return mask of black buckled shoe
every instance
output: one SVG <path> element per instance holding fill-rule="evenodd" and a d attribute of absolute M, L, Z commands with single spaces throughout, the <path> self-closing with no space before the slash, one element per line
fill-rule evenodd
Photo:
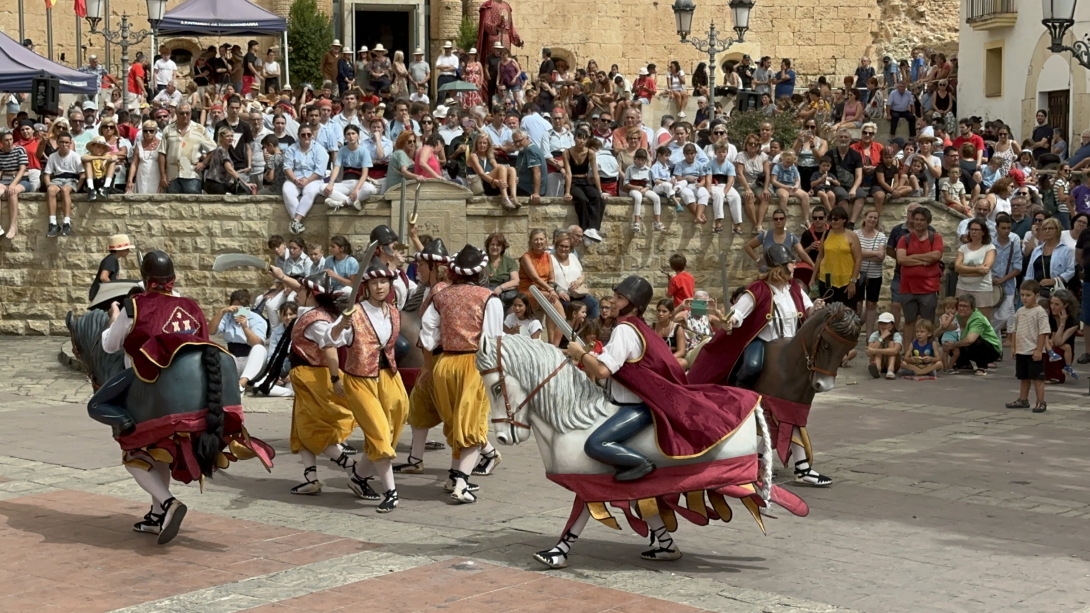
<path fill-rule="evenodd" d="M 162 545 L 167 543 L 174 539 L 178 532 L 182 522 L 187 512 L 187 506 L 185 504 L 172 497 L 163 503 L 164 514 L 162 518 L 161 529 L 157 540 L 158 544 Z"/>
<path fill-rule="evenodd" d="M 615 476 L 615 480 L 620 481 L 631 481 L 639 479 L 653 472 L 656 468 L 655 464 L 649 460 L 644 460 L 644 462 L 636 466 L 623 470 L 617 472 Z"/>
<path fill-rule="evenodd" d="M 159 534 L 161 531 L 161 525 L 163 517 L 163 513 L 155 513 L 155 506 L 153 505 L 147 514 L 143 518 L 143 520 L 134 524 L 133 529 L 135 532 L 151 534 Z"/>
<path fill-rule="evenodd" d="M 349 482 L 349 487 L 359 498 L 367 500 L 380 500 L 381 496 L 369 486 L 369 481 L 374 477 L 361 478 L 355 475 L 351 475 Z"/>
<path fill-rule="evenodd" d="M 379 505 L 376 510 L 379 513 L 388 513 L 395 509 L 398 505 L 399 497 L 396 488 L 384 492 L 384 500 Z"/>

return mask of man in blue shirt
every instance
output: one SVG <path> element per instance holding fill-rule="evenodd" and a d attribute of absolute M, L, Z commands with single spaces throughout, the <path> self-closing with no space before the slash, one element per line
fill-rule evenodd
<path fill-rule="evenodd" d="M 268 331 L 268 325 L 264 318 L 249 309 L 250 293 L 244 288 L 231 293 L 229 306 L 220 310 L 210 323 L 210 327 L 223 336 L 229 351 L 234 358 L 240 377 L 239 381 L 240 391 L 244 391 L 248 382 L 258 375 L 265 363 L 267 351 L 264 345 Z"/>
<path fill-rule="evenodd" d="M 774 96 L 776 101 L 784 97 L 790 97 L 794 92 L 796 80 L 796 72 L 790 68 L 792 64 L 790 59 L 784 58 L 781 63 L 781 71 L 773 77 L 772 81 L 775 85 Z"/>
<path fill-rule="evenodd" d="M 924 76 L 926 76 L 926 69 L 925 71 L 926 61 L 923 57 L 919 49 L 913 49 L 911 53 L 912 57 L 910 68 L 910 77 L 912 82 L 914 83 L 918 81 Z"/>
<path fill-rule="evenodd" d="M 545 194 L 547 174 L 545 153 L 536 145 L 531 142 L 526 132 L 520 129 L 513 132 L 512 141 L 519 151 L 516 162 L 518 196 L 529 196 L 531 204 L 540 202 L 540 197 Z"/>
<path fill-rule="evenodd" d="M 897 83 L 895 88 L 889 94 L 886 104 L 886 115 L 890 122 L 890 136 L 895 137 L 900 119 L 905 118 L 908 123 L 910 136 L 915 134 L 916 119 L 912 109 L 914 102 L 914 95 L 907 90 L 907 84 L 902 81 Z"/>
<path fill-rule="evenodd" d="M 883 87 L 887 92 L 893 89 L 899 79 L 897 78 L 898 72 L 897 64 L 893 62 L 891 57 L 887 55 L 882 58 L 882 65 Z"/>

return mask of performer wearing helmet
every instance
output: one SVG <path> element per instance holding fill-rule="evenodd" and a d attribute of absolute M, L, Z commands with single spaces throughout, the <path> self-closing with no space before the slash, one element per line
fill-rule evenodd
<path fill-rule="evenodd" d="M 399 240 L 399 235 L 386 225 L 379 225 L 373 229 L 370 235 L 370 241 L 378 243 L 379 247 L 377 255 L 381 262 L 397 274 L 392 283 L 392 292 L 389 298 L 399 311 L 404 310 L 409 297 L 416 289 L 417 283 L 409 279 L 405 272 L 401 269 L 402 259 L 396 251 L 395 246 Z"/>
<path fill-rule="evenodd" d="M 133 529 L 138 532 L 158 534 L 161 545 L 175 536 L 186 513 L 186 506 L 171 495 L 169 488 L 172 466 L 163 455 L 144 448 L 134 449 L 126 444 L 126 438 L 139 427 L 138 421 L 126 406 L 126 396 L 135 379 L 155 383 L 162 368 L 169 366 L 178 352 L 186 347 L 205 346 L 220 350 L 219 346 L 209 341 L 208 327 L 201 308 L 195 301 L 175 295 L 173 289 L 175 279 L 174 266 L 169 255 L 161 251 L 152 251 L 144 256 L 140 267 L 146 290 L 125 300 L 123 309 L 114 302 L 109 308 L 110 324 L 101 336 L 102 349 L 107 353 L 125 352 L 125 370 L 108 381 L 97 390 L 88 403 L 88 413 L 95 420 L 111 426 L 115 437 L 126 450 L 122 459 L 127 469 L 137 482 L 152 498 L 151 510 Z M 202 434 L 220 438 L 223 433 L 223 414 L 219 406 L 219 428 L 202 426 Z M 196 445 L 198 437 L 190 439 Z"/>
<path fill-rule="evenodd" d="M 620 408 L 595 430 L 586 441 L 583 451 L 592 458 L 616 468 L 615 480 L 624 482 L 640 479 L 654 479 L 655 463 L 625 443 L 647 428 L 654 426 L 656 445 L 663 454 L 672 458 L 689 458 L 701 455 L 713 448 L 738 428 L 757 407 L 759 397 L 751 391 L 714 385 L 691 385 L 669 347 L 640 317 L 652 298 L 653 288 L 647 280 L 633 274 L 614 287 L 613 306 L 619 316 L 609 341 L 599 355 L 588 353 L 579 342 L 569 343 L 566 353 L 594 379 L 608 379 L 607 396 Z M 652 549 L 641 554 L 646 560 L 673 560 L 682 557 L 664 526 L 648 522 L 652 532 Z M 543 560 L 565 555 L 571 540 L 539 554 Z"/>
<path fill-rule="evenodd" d="M 396 455 L 393 447 L 398 439 L 408 411 L 408 398 L 397 367 L 394 351 L 400 328 L 400 312 L 387 303 L 392 281 L 396 274 L 375 257 L 361 275 L 366 288 L 366 299 L 358 305 L 354 305 L 338 319 L 329 332 L 327 344 L 346 348 L 346 358 L 341 362 L 335 352 L 328 354 L 327 364 L 333 379 L 343 370 L 343 377 L 333 384 L 335 394 L 346 398 L 353 415 L 365 434 L 364 458 L 357 462 L 353 480 L 361 475 L 376 476 L 384 486 L 384 498 L 376 510 L 386 514 L 398 506 L 398 498 L 391 462 Z"/>
<path fill-rule="evenodd" d="M 412 430 L 412 442 L 407 462 L 394 466 L 394 473 L 423 474 L 423 458 L 429 430 L 442 423 L 436 403 L 433 373 L 435 362 L 442 353 L 442 346 L 437 346 L 431 351 L 424 351 L 424 364 L 417 377 L 409 397 L 409 409 L 407 421 Z M 423 247 L 416 257 L 418 286 L 409 302 L 410 306 L 419 299 L 419 313 L 426 313 L 435 295 L 451 284 L 447 280 L 447 268 L 453 260 L 441 238 L 436 238 Z"/>
<path fill-rule="evenodd" d="M 457 255 L 450 268 L 453 284 L 434 295 L 421 320 L 420 341 L 426 351 L 433 351 L 441 345 L 443 352 L 436 362 L 433 373 L 436 407 L 444 425 L 444 433 L 452 450 L 452 463 L 446 487 L 452 498 L 461 503 L 472 503 L 477 501 L 467 477 L 477 463 L 481 446 L 487 444 L 488 420 L 488 403 L 483 383 L 475 364 L 475 356 L 482 336 L 496 337 L 502 334 L 503 306 L 488 288 L 477 284 L 488 258 L 478 249 L 468 244 Z"/>
<path fill-rule="evenodd" d="M 802 282 L 793 278 L 795 257 L 785 245 L 775 244 L 765 250 L 764 257 L 767 270 L 742 293 L 734 307 L 733 315 L 722 323 L 722 333 L 717 333 L 703 348 L 689 371 L 689 381 L 696 383 L 714 383 L 751 388 L 764 365 L 765 344 L 777 339 L 794 337 L 807 314 L 826 305 L 822 299 L 811 301 Z M 826 486 L 832 480 L 811 469 L 803 444 L 794 441 L 803 439 L 797 432 L 792 434 L 791 456 L 794 461 L 796 480 L 812 485 Z"/>
<path fill-rule="evenodd" d="M 355 478 L 355 464 L 342 446 L 355 427 L 355 419 L 344 398 L 334 395 L 333 386 L 338 380 L 326 365 L 331 354 L 336 361 L 336 349 L 331 347 L 326 351 L 328 332 L 347 304 L 347 297 L 334 291 L 328 273 L 323 271 L 300 280 L 285 275 L 281 269 L 272 266 L 271 274 L 297 295 L 298 315 L 291 330 L 290 377 L 295 394 L 294 398 L 290 442 L 292 452 L 300 454 L 304 467 L 304 482 L 291 488 L 291 494 L 315 495 L 321 492 L 322 484 L 317 477 L 317 455 L 324 455 L 348 474 L 350 487 L 360 498 L 378 500 L 378 496 L 363 479 Z"/>

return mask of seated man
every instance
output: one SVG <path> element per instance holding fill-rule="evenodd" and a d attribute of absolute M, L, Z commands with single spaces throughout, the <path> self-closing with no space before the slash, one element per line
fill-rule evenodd
<path fill-rule="evenodd" d="M 264 344 L 268 333 L 268 325 L 265 319 L 248 307 L 251 302 L 250 293 L 244 288 L 231 293 L 229 305 L 219 311 L 210 323 L 210 328 L 223 336 L 228 348 L 228 352 L 233 356 L 240 375 L 239 383 L 240 391 L 244 391 L 248 383 L 259 374 L 263 367 L 267 356 L 267 350 Z"/>

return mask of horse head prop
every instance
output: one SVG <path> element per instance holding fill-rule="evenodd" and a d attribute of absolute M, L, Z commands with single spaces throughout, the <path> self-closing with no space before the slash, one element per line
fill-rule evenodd
<path fill-rule="evenodd" d="M 93 389 L 97 390 L 106 382 L 124 369 L 123 353 L 108 354 L 102 349 L 101 334 L 109 326 L 109 315 L 103 310 L 92 310 L 77 318 L 70 310 L 66 316 L 66 322 L 70 335 L 74 355 L 82 364 L 91 382 Z"/>
<path fill-rule="evenodd" d="M 856 346 L 862 323 L 853 310 L 840 303 L 831 303 L 811 314 L 793 338 L 770 343 L 766 353 L 766 364 L 783 368 L 765 368 L 755 387 L 756 391 L 801 402 L 809 402 L 815 393 L 831 391 L 835 386 L 835 378 L 839 367 L 845 355 Z M 802 368 L 808 374 L 805 385 L 800 384 L 799 374 Z"/>

